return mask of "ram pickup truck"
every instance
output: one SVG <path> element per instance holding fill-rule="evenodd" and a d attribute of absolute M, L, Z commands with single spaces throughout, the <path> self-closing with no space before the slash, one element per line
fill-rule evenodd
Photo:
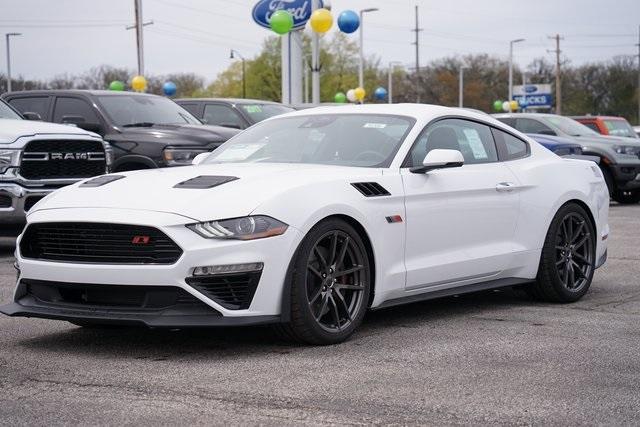
<path fill-rule="evenodd" d="M 9 104 L 31 120 L 42 120 L 57 123 L 67 123 L 99 134 L 110 144 L 114 152 L 113 172 L 123 171 L 173 166 L 190 165 L 192 160 L 199 154 L 213 150 L 240 131 L 236 129 L 206 125 L 172 100 L 156 95 L 140 93 L 98 90 L 39 90 L 33 91 L 11 92 L 2 96 Z"/>
<path fill-rule="evenodd" d="M 57 189 L 83 179 L 108 173 L 111 161 L 111 150 L 99 135 L 73 126 L 55 124 L 25 120 L 14 110 L 0 100 L 0 236 L 17 235 L 24 225 L 26 213 L 36 203 L 45 196 Z"/>

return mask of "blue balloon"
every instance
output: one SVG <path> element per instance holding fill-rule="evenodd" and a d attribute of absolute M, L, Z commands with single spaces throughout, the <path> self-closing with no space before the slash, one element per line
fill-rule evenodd
<path fill-rule="evenodd" d="M 163 88 L 163 93 L 167 96 L 171 96 L 175 95 L 177 91 L 177 87 L 175 83 L 169 81 L 164 83 Z"/>
<path fill-rule="evenodd" d="M 374 95 L 377 100 L 385 100 L 388 94 L 387 90 L 383 87 L 379 87 L 375 90 Z"/>
<path fill-rule="evenodd" d="M 349 34 L 354 32 L 360 27 L 360 22 L 359 15 L 355 12 L 351 10 L 344 10 L 339 16 L 337 21 L 339 29 L 343 32 Z"/>

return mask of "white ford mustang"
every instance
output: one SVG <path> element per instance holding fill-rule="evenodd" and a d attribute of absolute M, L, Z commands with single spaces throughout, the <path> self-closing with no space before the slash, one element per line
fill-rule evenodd
<path fill-rule="evenodd" d="M 520 284 L 537 298 L 560 302 L 575 302 L 587 292 L 595 270 L 606 261 L 609 196 L 600 170 L 593 162 L 559 158 L 524 135 L 490 117 L 465 110 L 425 105 L 369 105 L 319 108 L 279 116 L 256 125 L 233 138 L 194 166 L 104 175 L 62 189 L 43 199 L 31 210 L 16 252 L 19 275 L 13 302 L 0 308 L 7 315 L 61 319 L 88 326 L 108 323 L 171 327 L 271 324 L 291 338 L 313 344 L 337 343 L 349 337 L 363 320 L 366 310 L 448 295 Z"/>

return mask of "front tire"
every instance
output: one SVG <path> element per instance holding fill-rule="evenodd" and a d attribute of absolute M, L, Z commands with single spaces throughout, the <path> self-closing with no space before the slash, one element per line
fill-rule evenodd
<path fill-rule="evenodd" d="M 577 301 L 588 291 L 593 277 L 595 265 L 596 234 L 587 211 L 576 203 L 567 203 L 561 207 L 552 221 L 547 234 L 543 248 L 536 281 L 530 290 L 536 298 L 547 301 L 565 303 Z"/>
<path fill-rule="evenodd" d="M 289 279 L 291 283 L 291 293 L 290 322 L 278 325 L 276 329 L 287 338 L 300 342 L 317 345 L 326 345 L 340 343 L 350 337 L 363 320 L 368 304 L 371 282 L 370 260 L 363 240 L 354 228 L 346 222 L 337 218 L 323 221 L 312 228 L 302 242 L 293 260 L 293 270 Z"/>

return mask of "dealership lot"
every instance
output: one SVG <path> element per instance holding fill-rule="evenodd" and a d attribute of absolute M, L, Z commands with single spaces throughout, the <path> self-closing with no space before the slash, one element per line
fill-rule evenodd
<path fill-rule="evenodd" d="M 543 423 L 553 420 L 557 424 L 637 424 L 640 420 L 640 205 L 613 205 L 610 214 L 611 233 L 609 261 L 597 272 L 590 292 L 575 305 L 534 304 L 518 293 L 508 290 L 414 304 L 369 314 L 362 328 L 345 344 L 327 347 L 306 347 L 277 343 L 264 328 L 179 331 L 151 331 L 140 329 L 83 330 L 66 322 L 0 317 L 0 424 L 224 424 L 233 423 L 290 424 L 359 423 L 518 424 Z M 11 241 L 4 241 L 0 251 L 0 301 L 8 302 L 15 284 Z"/>

